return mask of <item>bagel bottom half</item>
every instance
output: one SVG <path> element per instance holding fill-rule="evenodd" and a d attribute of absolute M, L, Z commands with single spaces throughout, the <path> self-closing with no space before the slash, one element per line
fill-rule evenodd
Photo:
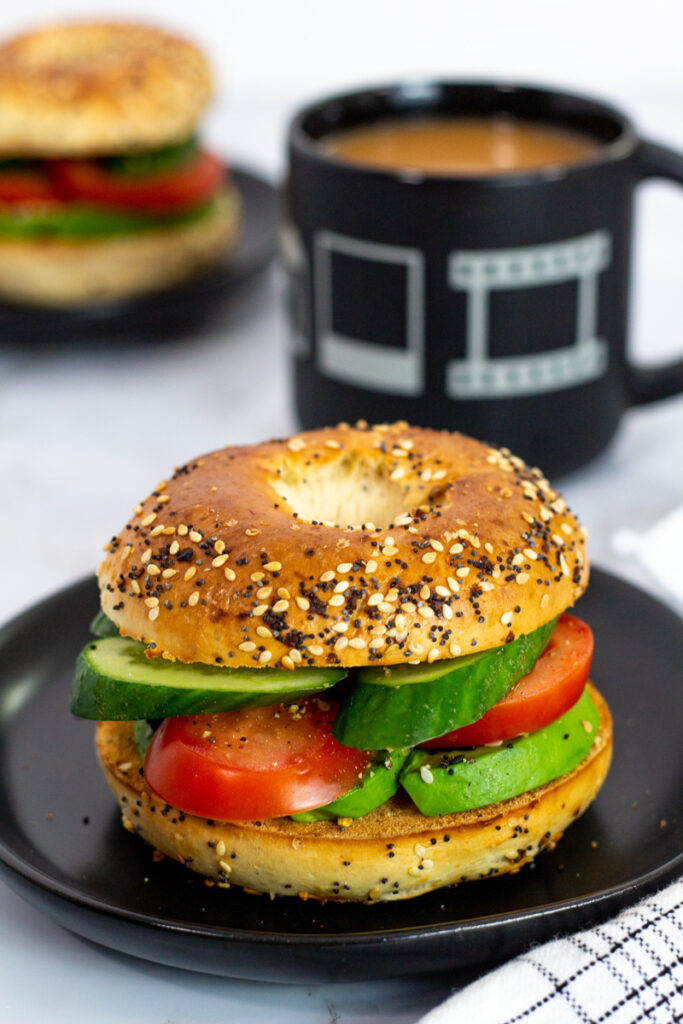
<path fill-rule="evenodd" d="M 218 196 L 211 210 L 199 219 L 187 223 L 92 240 L 30 239 L 0 238 L 0 297 L 11 302 L 65 308 L 122 299 L 152 292 L 185 280 L 218 260 L 235 241 L 239 232 L 240 202 L 238 190 L 229 184 Z"/>
<path fill-rule="evenodd" d="M 164 854 L 226 887 L 233 884 L 261 893 L 371 902 L 413 897 L 443 886 L 518 870 L 544 848 L 552 848 L 569 824 L 583 813 L 598 793 L 609 768 L 612 748 L 612 723 L 607 704 L 592 685 L 589 689 L 600 713 L 600 726 L 590 752 L 572 772 L 517 797 L 476 810 L 430 818 L 420 814 L 405 794 L 396 796 L 363 818 L 299 824 L 286 817 L 257 822 L 214 822 L 177 811 L 151 792 L 144 782 L 130 722 L 99 722 L 96 737 L 97 751 L 108 782 L 121 807 L 123 825 Z"/>

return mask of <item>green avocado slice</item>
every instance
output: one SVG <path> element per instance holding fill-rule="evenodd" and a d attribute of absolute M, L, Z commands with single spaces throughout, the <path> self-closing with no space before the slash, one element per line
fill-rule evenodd
<path fill-rule="evenodd" d="M 498 746 L 488 746 L 458 751 L 413 751 L 402 772 L 401 783 L 421 812 L 430 817 L 470 810 L 503 801 L 547 783 L 573 770 L 588 752 L 596 738 L 600 722 L 598 709 L 586 688 L 575 706 L 554 722 L 542 729 Z"/>
<path fill-rule="evenodd" d="M 131 720 L 161 718 L 236 710 L 249 707 L 269 706 L 291 701 L 326 690 L 347 675 L 343 668 L 301 668 L 296 670 L 233 668 L 196 663 L 171 662 L 160 658 L 147 659 L 144 643 L 121 637 L 102 637 L 89 643 L 78 656 L 71 692 L 71 712 L 80 717 L 97 720 Z"/>
<path fill-rule="evenodd" d="M 417 666 L 373 667 L 359 669 L 357 683 L 335 719 L 332 733 L 341 744 L 361 749 L 394 749 L 412 746 L 478 720 L 492 706 L 503 698 L 517 681 L 529 672 L 546 647 L 557 620 L 553 619 L 533 632 L 502 646 L 477 654 Z"/>
<path fill-rule="evenodd" d="M 358 784 L 345 794 L 329 804 L 319 808 L 290 815 L 293 820 L 300 822 L 310 822 L 342 818 L 357 818 L 366 815 L 392 797 L 398 789 L 400 773 L 410 753 L 409 750 L 379 751 Z"/>

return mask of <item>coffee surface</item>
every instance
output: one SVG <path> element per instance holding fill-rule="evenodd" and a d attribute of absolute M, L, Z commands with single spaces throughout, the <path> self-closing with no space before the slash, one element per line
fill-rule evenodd
<path fill-rule="evenodd" d="M 518 120 L 505 116 L 492 117 L 433 117 L 384 120 L 326 137 L 323 143 L 326 152 L 353 163 L 391 170 L 418 171 L 435 174 L 502 174 L 551 166 L 573 164 L 591 157 L 599 149 L 599 143 L 589 136 L 550 124 Z"/>

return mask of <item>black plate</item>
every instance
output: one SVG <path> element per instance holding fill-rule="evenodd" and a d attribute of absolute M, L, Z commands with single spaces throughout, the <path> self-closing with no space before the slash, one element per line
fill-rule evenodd
<path fill-rule="evenodd" d="M 597 803 L 569 830 L 557 849 L 515 875 L 467 884 L 407 901 L 372 906 L 277 899 L 205 887 L 201 879 L 169 860 L 154 864 L 150 848 L 121 828 L 117 810 L 93 756 L 93 724 L 70 717 L 67 698 L 74 657 L 87 638 L 87 626 L 97 606 L 95 583 L 84 581 L 42 602 L 0 631 L 0 869 L 12 887 L 67 928 L 98 943 L 154 961 L 229 976 L 290 982 L 374 978 L 491 964 L 557 932 L 600 919 L 683 870 L 683 746 L 681 738 L 680 660 L 683 626 L 673 613 L 650 597 L 604 572 L 595 571 L 579 609 L 597 636 L 593 675 L 612 706 L 615 722 L 615 761 Z"/>
<path fill-rule="evenodd" d="M 277 250 L 278 201 L 276 189 L 261 177 L 238 167 L 230 167 L 231 178 L 239 190 L 243 206 L 241 234 L 235 247 L 215 266 L 187 282 L 139 297 L 72 309 L 46 308 L 24 305 L 0 304 L 0 344 L 19 345 L 51 344 L 79 341 L 95 342 L 99 339 L 135 341 L 187 332 L 219 314 L 235 287 L 271 261 Z"/>

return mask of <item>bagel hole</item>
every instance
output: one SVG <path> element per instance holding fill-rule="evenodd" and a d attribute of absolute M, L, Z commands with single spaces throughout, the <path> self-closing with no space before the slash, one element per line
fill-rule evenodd
<path fill-rule="evenodd" d="M 282 467 L 281 475 L 271 483 L 279 495 L 303 521 L 321 523 L 342 528 L 359 529 L 370 525 L 380 529 L 390 526 L 399 515 L 412 511 L 416 504 L 398 482 L 390 479 L 390 468 L 380 459 L 375 460 L 350 452 L 337 459 L 320 464 L 297 465 L 287 464 Z"/>

